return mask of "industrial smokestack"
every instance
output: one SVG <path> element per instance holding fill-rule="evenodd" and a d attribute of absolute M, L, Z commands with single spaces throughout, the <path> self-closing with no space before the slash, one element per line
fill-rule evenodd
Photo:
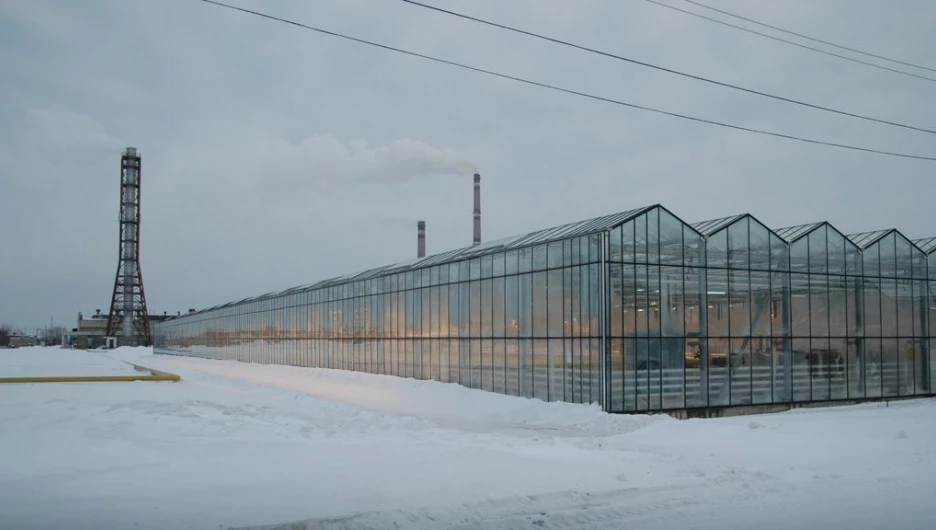
<path fill-rule="evenodd" d="M 481 242 L 481 211 L 480 207 L 481 199 L 480 184 L 481 178 L 480 174 L 476 173 L 474 175 L 474 198 L 473 221 L 473 246 L 478 246 Z"/>
<path fill-rule="evenodd" d="M 417 244 L 417 258 L 425 258 L 425 228 L 426 224 L 425 221 L 418 221 L 417 224 L 418 239 Z"/>

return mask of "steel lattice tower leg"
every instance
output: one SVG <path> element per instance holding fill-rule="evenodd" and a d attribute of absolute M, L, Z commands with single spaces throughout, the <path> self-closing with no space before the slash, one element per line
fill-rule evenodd
<path fill-rule="evenodd" d="M 152 336 L 144 292 L 140 262 L 140 218 L 141 158 L 135 148 L 129 147 L 122 153 L 121 161 L 119 258 L 108 320 L 107 337 L 118 337 L 118 345 L 152 345 Z"/>

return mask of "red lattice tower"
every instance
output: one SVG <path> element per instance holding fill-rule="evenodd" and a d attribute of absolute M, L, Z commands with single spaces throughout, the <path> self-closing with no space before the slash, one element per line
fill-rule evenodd
<path fill-rule="evenodd" d="M 152 344 L 152 336 L 144 292 L 140 261 L 140 219 L 141 158 L 136 149 L 131 147 L 125 150 L 121 157 L 120 226 L 118 264 L 108 320 L 107 337 L 118 337 L 118 345 L 143 345 L 148 346 Z"/>

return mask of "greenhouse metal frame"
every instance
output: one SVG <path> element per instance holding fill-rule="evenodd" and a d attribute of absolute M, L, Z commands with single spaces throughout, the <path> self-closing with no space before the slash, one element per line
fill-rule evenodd
<path fill-rule="evenodd" d="M 772 230 L 748 213 L 689 225 L 659 204 L 486 243 L 212 307 L 155 324 L 156 353 L 337 369 L 442 381 L 509 395 L 575 403 L 597 403 L 608 412 L 719 410 L 728 407 L 852 401 L 933 394 L 936 318 L 936 237 L 912 242 L 895 229 L 847 236 L 825 222 Z"/>

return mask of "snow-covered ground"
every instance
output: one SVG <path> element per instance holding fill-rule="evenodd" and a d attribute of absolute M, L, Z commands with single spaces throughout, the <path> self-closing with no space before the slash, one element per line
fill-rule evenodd
<path fill-rule="evenodd" d="M 92 351 L 38 347 L 27 347 L 14 349 L 0 349 L 0 377 L 82 376 L 134 375 L 138 373 L 130 364 Z"/>
<path fill-rule="evenodd" d="M 523 529 L 556 528 L 690 528 L 713 529 L 770 528 L 936 528 L 936 400 L 919 400 L 709 420 L 678 421 L 664 416 L 613 416 L 589 406 L 548 403 L 470 390 L 456 385 L 356 373 L 151 355 L 148 349 L 119 349 L 106 355 L 182 375 L 182 382 L 32 384 L 0 385 L 0 528 L 100 529 L 107 528 L 223 528 L 302 523 L 281 528 Z M 61 373 L 75 359 L 53 349 L 31 351 L 36 363 Z M 0 349 L 0 372 L 7 357 Z"/>

